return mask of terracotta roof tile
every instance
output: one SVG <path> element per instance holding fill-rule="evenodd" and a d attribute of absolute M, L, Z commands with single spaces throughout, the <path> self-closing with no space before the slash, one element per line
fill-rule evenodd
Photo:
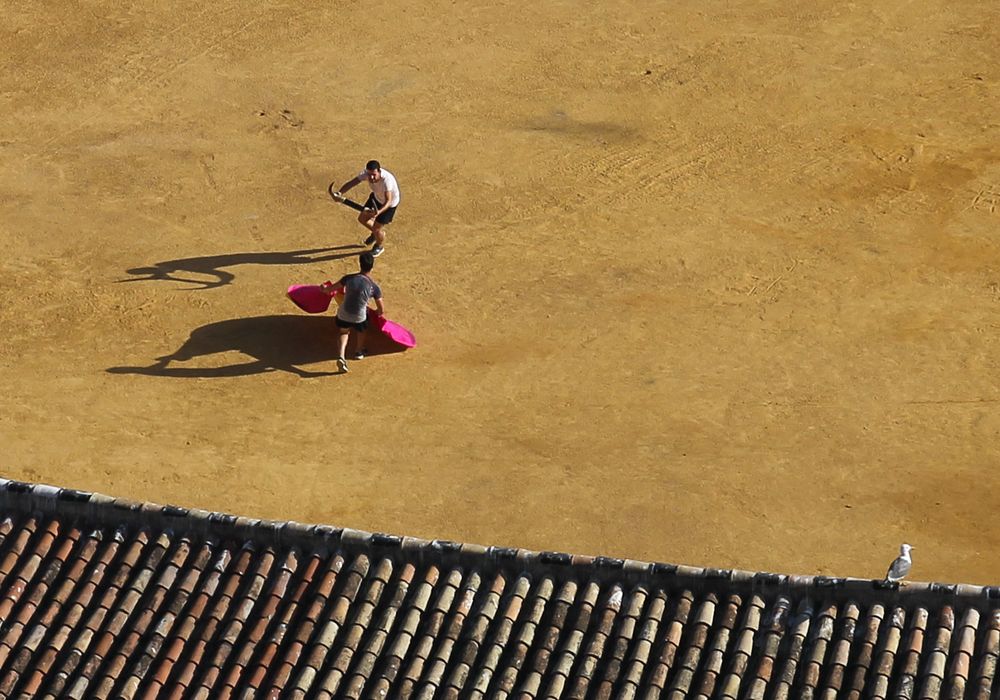
<path fill-rule="evenodd" d="M 674 609 L 670 623 L 664 629 L 662 639 L 659 643 L 659 653 L 654 646 L 654 653 L 651 659 L 652 667 L 648 670 L 646 682 L 647 686 L 645 697 L 650 700 L 658 696 L 666 686 L 667 680 L 673 668 L 678 648 L 681 642 L 683 631 L 689 616 L 693 600 L 693 596 L 690 591 L 685 590 L 675 596 Z"/>
<path fill-rule="evenodd" d="M 61 542 L 45 570 L 33 586 L 29 586 L 30 592 L 16 613 L 2 623 L 0 638 L 0 668 L 24 632 L 26 626 L 38 610 L 40 604 L 47 599 L 51 585 L 58 575 L 80 535 L 79 531 L 74 528 Z M 16 587 L 20 589 L 19 597 L 23 591 L 20 580 L 16 580 Z M 61 592 L 57 590 L 52 592 L 53 600 Z M 15 611 L 11 604 L 7 609 L 8 613 Z M 12 598 L 8 596 L 4 598 L 4 603 L 8 603 Z M 33 637 L 29 637 L 24 643 L 31 643 Z"/>
<path fill-rule="evenodd" d="M 88 662 L 95 658 L 89 655 L 95 636 L 101 628 L 108 613 L 114 606 L 122 587 L 130 575 L 149 539 L 146 530 L 140 530 L 133 535 L 126 548 L 117 551 L 118 557 L 105 567 L 103 561 L 99 562 L 102 567 L 100 574 L 103 579 L 105 572 L 110 572 L 111 581 L 103 581 L 103 594 L 90 598 L 99 592 L 94 590 L 86 592 L 89 603 L 86 609 L 73 609 L 65 625 L 66 655 L 50 686 L 42 685 L 43 689 L 55 696 L 79 697 L 69 685 L 75 678 L 81 662 Z M 120 531 L 118 535 L 125 539 Z"/>
<path fill-rule="evenodd" d="M 362 638 L 371 623 L 374 610 L 379 603 L 384 592 L 392 570 L 392 562 L 382 558 L 371 572 L 368 585 L 359 591 L 356 602 L 353 606 L 353 616 L 342 630 L 338 641 L 339 651 L 335 654 L 331 654 L 332 658 L 327 671 L 317 681 L 317 698 L 335 697 L 358 650 Z M 276 683 L 276 688 L 284 685 Z"/>
<path fill-rule="evenodd" d="M 816 611 L 811 631 L 811 638 L 808 651 L 804 656 L 800 670 L 798 685 L 800 692 L 810 696 L 814 695 L 817 691 L 832 637 L 838 612 L 835 605 L 829 604 L 821 607 Z"/>
<path fill-rule="evenodd" d="M 1000 610 L 994 610 L 989 613 L 989 624 L 986 632 L 983 636 L 981 650 L 981 657 L 978 664 L 972 663 L 976 667 L 975 682 L 975 700 L 985 700 L 990 697 L 992 687 L 994 683 L 998 657 L 1000 657 Z"/>
<path fill-rule="evenodd" d="M 403 663 L 404 672 L 400 680 L 400 694 L 405 696 L 413 693 L 427 665 L 427 661 L 431 656 L 435 641 L 441 633 L 445 620 L 455 601 L 473 596 L 479 588 L 480 580 L 478 574 L 473 574 L 463 583 L 461 595 L 457 589 L 458 578 L 453 575 L 449 576 L 441 587 L 432 605 L 426 622 L 416 638 L 416 642 L 410 646 L 409 660 Z M 502 590 L 503 584 L 502 579 L 498 579 L 494 584 Z M 487 597 L 487 605 L 495 593 L 495 591 Z"/>
<path fill-rule="evenodd" d="M 954 612 L 952 606 L 946 605 L 941 608 L 935 630 L 931 633 L 932 645 L 925 666 L 922 687 L 919 692 L 924 697 L 938 697 L 941 693 L 954 624 Z"/>
<path fill-rule="evenodd" d="M 189 614 L 187 628 L 192 631 L 180 639 L 184 646 L 167 681 L 175 697 L 190 686 L 199 667 L 204 663 L 212 665 L 204 661 L 204 654 L 210 640 L 220 634 L 228 615 L 239 616 L 242 600 L 237 598 L 237 591 L 246 586 L 252 592 L 255 577 L 266 576 L 273 562 L 273 553 L 264 551 L 254 566 L 254 550 L 245 546 L 239 556 L 233 559 L 229 568 L 221 577 L 212 601 L 202 598 L 197 602 L 201 612 L 196 615 L 193 609 Z"/>
<path fill-rule="evenodd" d="M 57 521 L 51 521 L 34 539 L 25 552 L 18 557 L 14 567 L 4 580 L 4 592 L 0 600 L 0 623 L 6 624 L 15 607 L 20 601 L 22 594 L 31 587 L 43 559 L 48 553 L 59 532 L 59 525 Z"/>
<path fill-rule="evenodd" d="M 667 698 L 683 698 L 690 692 L 692 683 L 708 638 L 709 630 L 713 621 L 717 604 L 716 594 L 708 594 L 696 609 L 694 617 L 689 627 L 684 644 L 686 651 L 680 659 L 673 680 L 668 689 Z"/>
<path fill-rule="evenodd" d="M 497 658 L 497 665 L 490 664 L 493 668 L 492 688 L 494 697 L 505 697 L 509 695 L 514 686 L 519 671 L 524 664 L 526 656 L 534 639 L 537 626 L 545 606 L 553 591 L 553 583 L 551 577 L 543 577 L 541 581 L 533 586 L 527 578 L 522 577 L 518 582 L 512 601 L 502 620 L 501 634 L 497 635 L 497 643 L 494 651 Z M 520 591 L 523 585 L 524 596 Z"/>
<path fill-rule="evenodd" d="M 299 586 L 294 592 L 290 592 L 290 584 L 298 569 L 299 553 L 293 550 L 289 552 L 271 588 L 254 616 L 256 620 L 251 620 L 249 610 L 240 618 L 248 624 L 231 624 L 212 661 L 212 666 L 201 681 L 202 688 L 200 693 L 222 697 L 229 697 L 243 671 L 253 651 L 261 641 L 269 625 L 275 618 L 284 600 L 293 607 L 301 597 L 302 591 L 311 582 L 312 577 L 320 562 L 320 557 L 311 556 L 303 570 Z M 231 668 L 227 674 L 222 674 L 226 664 Z"/>
<path fill-rule="evenodd" d="M 852 667 L 849 671 L 848 700 L 858 700 L 865 687 L 865 683 L 875 650 L 875 646 L 885 613 L 884 605 L 876 603 L 869 609 L 865 626 L 861 631 L 863 636 L 860 642 L 860 648 Z"/>
<path fill-rule="evenodd" d="M 327 527 L 267 521 L 131 502 L 80 492 L 0 480 L 0 698 L 317 698 L 508 698 L 782 700 L 786 698 L 990 698 L 998 695 L 996 673 L 1000 650 L 1000 588 L 916 583 L 898 587 L 884 582 L 720 570 L 423 540 Z"/>
<path fill-rule="evenodd" d="M 563 639 L 556 658 L 552 664 L 548 685 L 541 696 L 547 698 L 561 698 L 568 687 L 575 664 L 580 654 L 593 611 L 600 593 L 600 587 L 595 582 L 588 582 L 574 601 L 575 613 L 572 617 L 573 621 L 563 633 Z"/>
<path fill-rule="evenodd" d="M 826 685 L 828 689 L 823 700 L 836 698 L 845 685 L 852 647 L 857 648 L 858 645 L 854 643 L 859 635 L 860 626 L 859 622 L 862 612 L 859 606 L 851 600 L 844 608 L 839 631 L 835 634 L 836 640 L 834 651 L 831 659 Z"/>
<path fill-rule="evenodd" d="M 381 678 L 376 681 L 374 693 L 380 695 L 387 693 L 402 669 L 419 629 L 421 619 L 429 607 L 434 590 L 440 579 L 440 570 L 435 566 L 429 566 L 420 578 L 420 582 L 415 587 L 402 615 L 397 621 L 394 640 L 388 647 L 383 657 L 384 666 Z M 449 572 L 449 578 L 461 576 L 456 572 Z"/>
<path fill-rule="evenodd" d="M 5 551 L 4 556 L 0 563 L 0 575 L 5 583 L 13 571 L 23 553 L 27 551 L 28 545 L 37 527 L 37 521 L 33 518 L 29 518 L 18 527 L 12 537 L 5 537 L 4 541 Z"/>
<path fill-rule="evenodd" d="M 472 697 L 481 696 L 488 682 L 489 676 L 481 678 L 479 684 L 472 685 L 478 661 L 482 656 L 489 630 L 495 622 L 507 580 L 502 574 L 496 575 L 488 586 L 484 588 L 482 578 L 477 571 L 470 572 L 463 580 L 460 571 L 452 570 L 446 580 L 446 584 L 439 600 L 450 600 L 461 582 L 461 589 L 458 593 L 458 607 L 466 617 L 463 634 L 454 653 L 455 665 L 447 685 L 449 690 L 461 688 L 470 692 Z M 477 595 L 480 602 L 476 605 Z"/>
<path fill-rule="evenodd" d="M 313 640 L 301 670 L 301 677 L 296 683 L 297 687 L 310 688 L 315 681 L 317 673 L 329 655 L 337 637 L 344 625 L 362 582 L 369 569 L 369 559 L 363 555 L 358 557 L 347 571 L 343 573 L 343 590 L 326 610 L 344 562 L 339 556 L 332 561 L 313 596 L 312 604 L 307 610 L 291 643 L 287 648 L 284 662 L 278 668 L 278 673 L 271 687 L 276 690 L 285 687 L 304 649 Z M 313 633 L 321 617 L 325 618 L 314 638 Z"/>
<path fill-rule="evenodd" d="M 566 683 L 569 690 L 568 698 L 585 698 L 590 689 L 592 680 L 597 672 L 614 624 L 614 620 L 619 611 L 622 591 L 619 585 L 612 585 L 607 592 L 599 588 L 595 591 L 588 591 L 579 622 L 587 626 L 579 629 L 585 631 L 581 640 L 582 654 L 577 660 L 575 669 L 571 671 Z"/>

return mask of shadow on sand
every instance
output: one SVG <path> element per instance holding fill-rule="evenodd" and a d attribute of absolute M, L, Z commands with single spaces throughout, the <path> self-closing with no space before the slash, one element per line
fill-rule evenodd
<path fill-rule="evenodd" d="M 223 269 L 240 265 L 291 265 L 324 262 L 356 256 L 364 246 L 353 244 L 343 246 L 285 251 L 236 253 L 220 255 L 189 258 L 158 262 L 151 266 L 133 268 L 125 271 L 133 277 L 115 282 L 161 281 L 173 281 L 197 285 L 191 289 L 210 289 L 228 285 L 235 279 L 235 275 Z M 209 279 L 193 278 L 189 275 L 203 275 Z"/>
<path fill-rule="evenodd" d="M 181 378 L 211 378 L 244 376 L 274 371 L 285 371 L 306 378 L 336 375 L 336 371 L 315 372 L 301 369 L 300 365 L 331 361 L 337 357 L 337 328 L 333 316 L 313 316 L 282 315 L 227 320 L 196 328 L 181 347 L 171 354 L 156 359 L 155 363 L 146 367 L 111 367 L 106 372 L 117 374 L 136 374 Z M 179 367 L 171 365 L 223 352 L 240 352 L 252 360 L 221 367 Z M 368 357 L 400 352 L 404 349 L 382 333 L 370 331 L 366 340 Z M 348 353 L 353 353 L 354 334 Z"/>

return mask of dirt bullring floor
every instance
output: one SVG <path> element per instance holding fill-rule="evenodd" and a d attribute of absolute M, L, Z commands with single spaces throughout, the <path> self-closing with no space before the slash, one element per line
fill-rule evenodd
<path fill-rule="evenodd" d="M 145 500 L 427 537 L 757 570 L 880 577 L 902 540 L 916 545 L 914 579 L 1000 583 L 996 515 L 1000 500 L 1000 72 L 1000 6 L 992 0 L 853 3 L 820 1 L 540 2 L 311 3 L 169 2 L 134 9 L 104 1 L 68 5 L 14 0 L 2 9 L 0 88 L 0 440 L 3 475 Z M 325 191 L 356 172 L 373 157 L 398 176 L 404 198 L 375 271 L 391 317 L 416 331 L 416 351 L 371 357 L 335 377 L 332 319 L 299 313 L 282 295 L 288 284 L 318 282 L 352 271 L 362 228 Z"/>

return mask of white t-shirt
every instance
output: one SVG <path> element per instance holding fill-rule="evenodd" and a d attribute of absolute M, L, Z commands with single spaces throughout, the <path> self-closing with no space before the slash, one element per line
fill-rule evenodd
<path fill-rule="evenodd" d="M 394 207 L 398 206 L 401 196 L 397 181 L 393 175 L 387 170 L 383 168 L 381 170 L 382 179 L 377 182 L 372 182 L 368 180 L 368 175 L 367 170 L 363 170 L 358 174 L 358 178 L 369 183 L 372 192 L 380 203 L 384 204 L 388 201 L 389 206 Z"/>

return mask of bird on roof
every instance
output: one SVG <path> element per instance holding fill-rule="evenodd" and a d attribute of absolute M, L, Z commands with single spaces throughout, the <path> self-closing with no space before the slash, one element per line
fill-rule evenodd
<path fill-rule="evenodd" d="M 911 545 L 905 543 L 900 546 L 900 555 L 891 563 L 886 574 L 885 581 L 889 583 L 901 582 L 909 573 L 912 567 L 912 559 L 910 553 L 913 548 Z"/>

